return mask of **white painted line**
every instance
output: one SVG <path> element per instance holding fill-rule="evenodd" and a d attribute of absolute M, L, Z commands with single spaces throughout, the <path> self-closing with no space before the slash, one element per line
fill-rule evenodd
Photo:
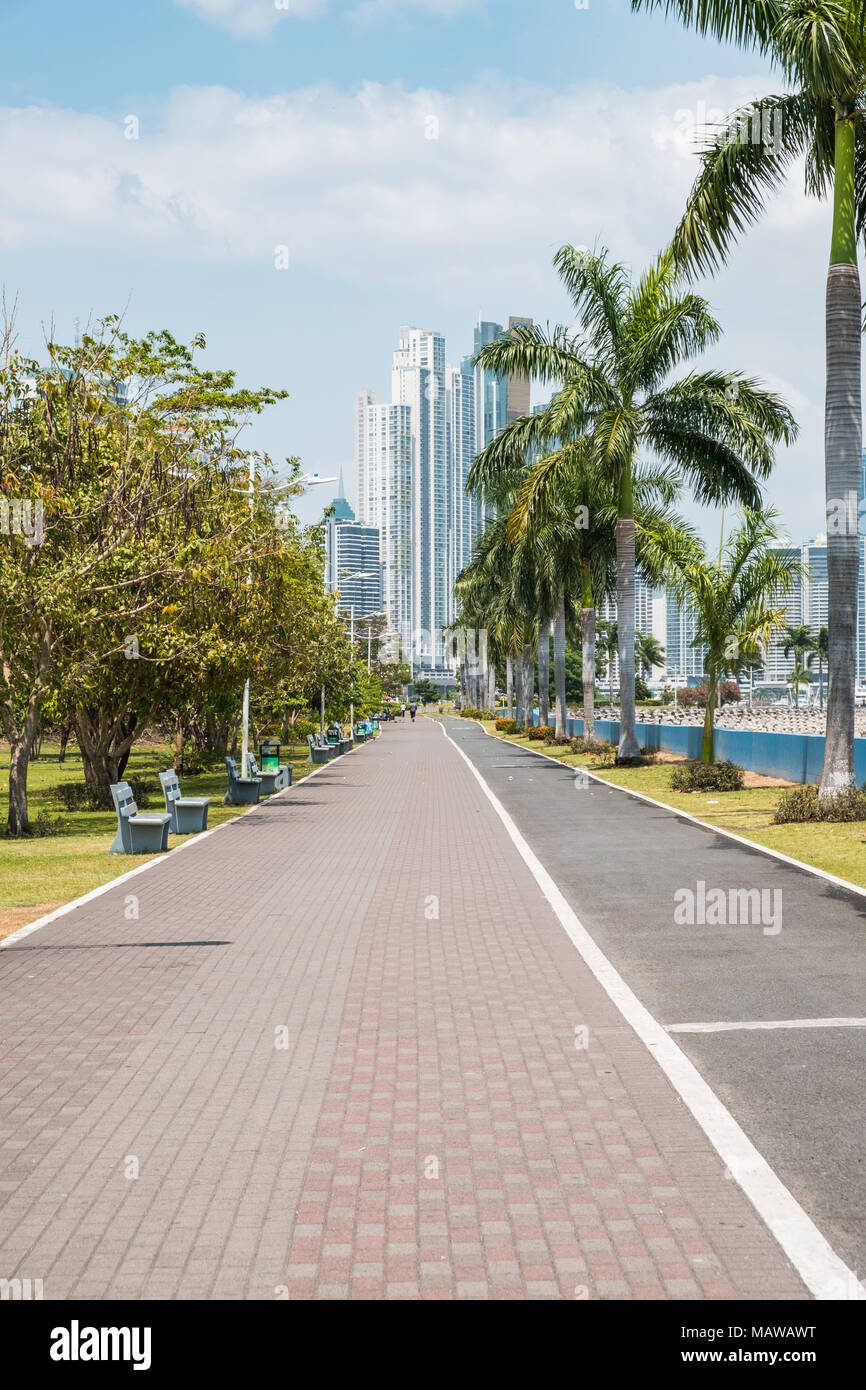
<path fill-rule="evenodd" d="M 268 799 L 215 826 L 191 836 L 182 843 L 98 887 L 18 929 L 0 941 L 0 950 L 4 949 L 108 892 L 125 882 L 153 868 L 158 864 L 170 862 L 181 852 L 190 848 L 238 821 L 242 817 L 261 809 L 279 797 L 300 787 L 319 772 L 334 764 L 331 762 L 318 766 L 292 787 L 283 788 Z M 356 752 L 358 748 L 352 748 L 348 753 Z"/>
<path fill-rule="evenodd" d="M 866 1019 L 760 1019 L 742 1023 L 666 1023 L 666 1033 L 737 1033 L 742 1030 L 783 1029 L 866 1029 Z"/>
<path fill-rule="evenodd" d="M 756 852 L 769 856 L 803 871 L 821 878 L 862 897 L 866 897 L 866 889 L 842 878 L 743 836 L 737 834 L 631 788 L 624 787 L 575 764 L 569 764 L 535 749 L 512 744 L 521 751 L 544 759 L 573 772 L 581 770 L 595 782 L 656 807 L 692 823 L 712 833 L 726 837 Z M 487 736 L 497 738 L 495 733 L 491 734 L 480 721 L 468 721 L 478 723 Z"/>
<path fill-rule="evenodd" d="M 670 1033 L 707 1033 L 748 1030 L 806 1029 L 823 1028 L 866 1028 L 866 1018 L 840 1017 L 832 1018 L 755 1021 L 729 1022 L 698 1022 L 667 1025 L 665 1030 Z"/>
<path fill-rule="evenodd" d="M 853 1299 L 866 1302 L 866 1289 L 840 1258 L 681 1049 L 643 1005 L 596 944 L 474 764 L 441 723 L 442 732 L 468 766 L 572 942 L 615 1006 L 641 1039 L 720 1156 L 731 1178 L 737 1182 L 817 1300 Z"/>

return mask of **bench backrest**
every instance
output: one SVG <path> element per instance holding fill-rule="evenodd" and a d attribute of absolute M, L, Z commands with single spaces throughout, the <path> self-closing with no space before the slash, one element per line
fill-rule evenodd
<path fill-rule="evenodd" d="M 115 807 L 119 818 L 127 818 L 137 815 L 138 809 L 131 788 L 126 781 L 111 785 L 111 792 Z"/>
<path fill-rule="evenodd" d="M 175 770 L 171 769 L 158 775 L 164 792 L 166 803 L 168 805 L 181 798 L 181 794 L 178 776 Z"/>
<path fill-rule="evenodd" d="M 228 755 L 224 759 L 229 774 L 230 780 L 237 780 L 239 775 L 236 760 Z"/>
<path fill-rule="evenodd" d="M 248 772 L 250 776 L 255 777 L 261 776 L 260 775 L 255 755 L 251 753 L 247 753 L 247 760 Z"/>
<path fill-rule="evenodd" d="M 317 746 L 314 739 L 313 735 L 308 733 L 306 737 L 308 744 L 311 749 Z"/>

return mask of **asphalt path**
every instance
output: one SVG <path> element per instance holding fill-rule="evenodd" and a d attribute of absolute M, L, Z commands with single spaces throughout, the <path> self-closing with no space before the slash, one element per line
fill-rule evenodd
<path fill-rule="evenodd" d="M 845 1262 L 863 1279 L 866 1266 L 866 1031 L 863 1026 L 803 1026 L 806 1021 L 866 1018 L 866 898 L 601 782 L 574 777 L 576 771 L 488 735 L 476 722 L 446 717 L 442 726 L 474 764 L 591 935 L 660 1024 L 674 1028 L 677 1042 Z M 794 1027 L 679 1032 L 683 1024 L 794 1022 Z M 731 891 L 756 890 L 764 897 L 736 898 L 738 922 L 729 923 Z M 724 889 L 724 917 L 710 905 L 712 889 Z"/>

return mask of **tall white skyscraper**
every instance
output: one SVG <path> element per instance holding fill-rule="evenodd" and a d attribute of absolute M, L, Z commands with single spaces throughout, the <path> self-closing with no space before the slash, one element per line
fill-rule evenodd
<path fill-rule="evenodd" d="M 363 524 L 371 524 L 371 500 L 369 496 L 369 472 L 367 452 L 368 444 L 368 421 L 367 412 L 369 407 L 377 404 L 379 398 L 375 390 L 365 389 L 355 392 L 354 444 L 355 476 L 355 511 L 358 521 Z"/>
<path fill-rule="evenodd" d="M 446 424 L 448 469 L 447 502 L 447 585 L 448 597 L 447 622 L 452 622 L 457 615 L 453 594 L 455 579 L 469 562 L 481 529 L 481 510 L 477 501 L 466 494 L 465 484 L 476 453 L 474 372 L 465 363 L 461 368 L 446 367 Z"/>
<path fill-rule="evenodd" d="M 414 448 L 412 411 L 408 404 L 370 404 L 366 408 L 366 431 L 365 454 L 367 469 L 365 484 L 368 507 L 367 524 L 378 528 L 380 535 L 380 558 L 382 577 L 382 604 L 390 631 L 398 633 L 405 648 L 411 639 L 414 592 L 413 540 Z"/>

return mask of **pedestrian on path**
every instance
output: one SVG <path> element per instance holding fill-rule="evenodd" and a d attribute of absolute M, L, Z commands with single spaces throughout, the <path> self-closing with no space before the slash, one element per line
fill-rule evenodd
<path fill-rule="evenodd" d="M 417 706 L 415 702 L 412 702 L 409 707 L 411 721 L 414 723 L 417 709 Z"/>
<path fill-rule="evenodd" d="M 401 702 L 400 710 L 401 718 L 405 718 L 405 711 L 406 707 L 404 702 Z"/>

